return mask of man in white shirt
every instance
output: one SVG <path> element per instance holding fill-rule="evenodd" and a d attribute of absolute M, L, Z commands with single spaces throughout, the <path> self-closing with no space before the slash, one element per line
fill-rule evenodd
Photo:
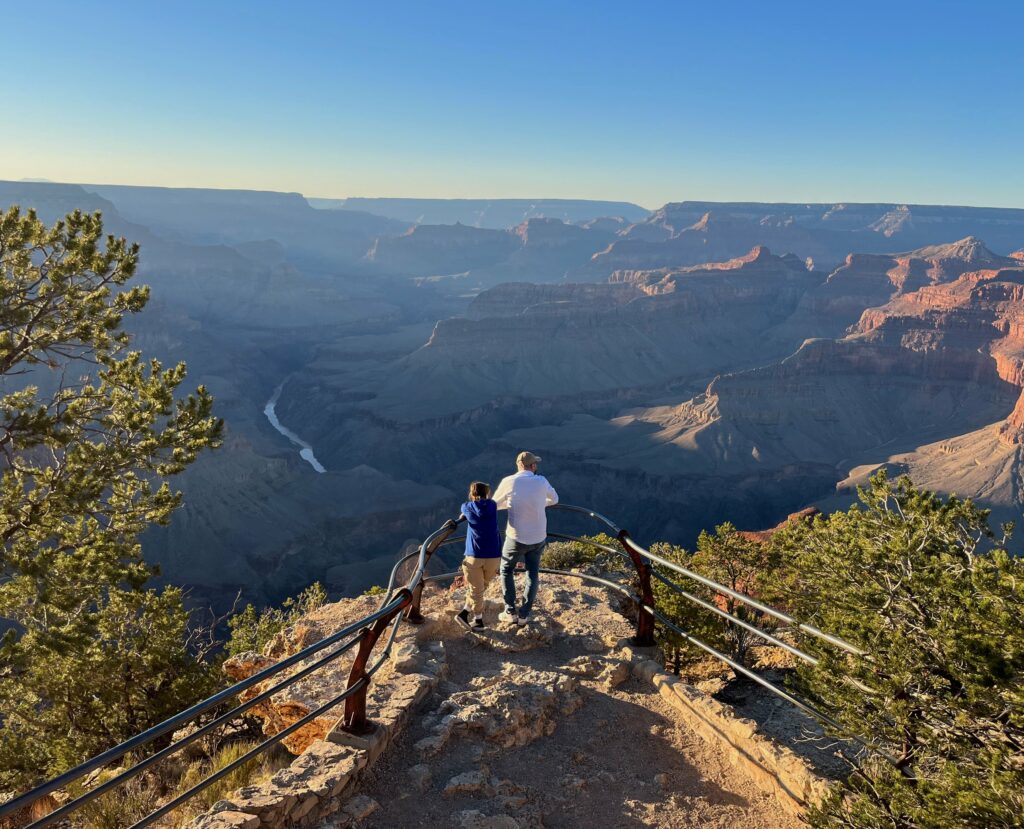
<path fill-rule="evenodd" d="M 502 621 L 526 624 L 537 592 L 541 556 L 547 540 L 546 507 L 558 503 L 558 494 L 544 477 L 536 474 L 537 466 L 541 458 L 525 450 L 516 457 L 518 473 L 502 479 L 493 496 L 498 510 L 508 509 L 508 520 L 505 540 L 502 551 L 501 573 L 503 581 L 505 609 L 498 617 Z M 524 560 L 526 569 L 525 598 L 517 613 L 514 577 L 515 567 L 520 559 Z"/>

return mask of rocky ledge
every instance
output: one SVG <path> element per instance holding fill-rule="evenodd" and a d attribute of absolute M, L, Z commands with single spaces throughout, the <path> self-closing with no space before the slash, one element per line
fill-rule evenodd
<path fill-rule="evenodd" d="M 239 790 L 193 822 L 193 829 L 259 829 L 263 827 L 407 827 L 442 824 L 467 829 L 521 829 L 544 826 L 545 816 L 562 814 L 568 825 L 582 825 L 607 808 L 619 809 L 644 825 L 664 825 L 647 813 L 654 809 L 674 826 L 696 826 L 712 814 L 719 821 L 743 820 L 750 827 L 792 827 L 803 798 L 821 787 L 813 772 L 789 751 L 773 748 L 753 722 L 739 719 L 695 689 L 662 676 L 651 652 L 632 649 L 628 637 L 632 626 L 602 591 L 565 578 L 545 575 L 532 624 L 523 627 L 498 623 L 498 584 L 489 589 L 484 632 L 466 632 L 453 620 L 464 596 L 461 589 L 427 591 L 423 608 L 428 623 L 416 627 L 403 624 L 388 662 L 377 675 L 368 698 L 368 714 L 378 728 L 366 738 L 355 738 L 335 727 L 339 710 L 288 746 L 300 756 L 265 782 Z M 377 601 L 364 597 L 326 606 L 277 638 L 262 655 L 250 654 L 231 660 L 230 675 L 238 677 L 295 651 L 365 613 Z M 274 697 L 260 712 L 267 733 L 275 733 L 338 692 L 348 668 L 339 667 L 319 680 Z M 693 741 L 709 746 L 694 754 Z M 645 761 L 636 763 L 639 744 Z M 739 800 L 726 792 L 743 790 Z"/>

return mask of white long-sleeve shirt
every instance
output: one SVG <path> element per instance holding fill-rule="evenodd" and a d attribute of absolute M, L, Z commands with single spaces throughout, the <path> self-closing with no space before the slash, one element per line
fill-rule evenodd
<path fill-rule="evenodd" d="M 499 510 L 508 509 L 507 537 L 524 544 L 535 544 L 545 541 L 547 537 L 546 507 L 558 503 L 558 495 L 547 479 L 530 471 L 522 471 L 502 479 L 493 496 Z"/>

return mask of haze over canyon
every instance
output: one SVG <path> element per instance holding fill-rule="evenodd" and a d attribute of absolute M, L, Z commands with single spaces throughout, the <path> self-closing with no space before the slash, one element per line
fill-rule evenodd
<path fill-rule="evenodd" d="M 1024 209 L 896 204 L 786 204 L 677 202 L 651 212 L 630 203 L 563 200 L 306 199 L 295 194 L 0 181 L 0 206 L 34 207 L 48 223 L 75 209 L 101 210 L 108 230 L 142 245 L 138 282 L 152 285 L 152 301 L 130 324 L 144 355 L 188 363 L 190 383 L 208 386 L 228 427 L 223 448 L 200 459 L 179 480 L 187 500 L 169 527 L 147 532 L 144 550 L 168 581 L 192 586 L 192 600 L 223 607 L 239 589 L 253 602 L 275 601 L 319 579 L 334 593 L 353 593 L 381 580 L 404 544 L 455 512 L 470 479 L 498 480 L 522 447 L 536 451 L 564 501 L 598 508 L 642 539 L 692 544 L 697 532 L 727 519 L 748 530 L 766 527 L 811 504 L 827 510 L 849 502 L 853 487 L 881 465 L 908 474 L 922 487 L 974 497 L 1000 521 L 1020 516 L 1024 416 Z"/>

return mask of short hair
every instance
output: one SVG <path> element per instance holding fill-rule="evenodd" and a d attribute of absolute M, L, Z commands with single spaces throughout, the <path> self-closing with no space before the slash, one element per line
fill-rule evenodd
<path fill-rule="evenodd" d="M 489 497 L 491 492 L 491 489 L 488 483 L 480 481 L 475 481 L 470 484 L 468 494 L 470 499 L 485 499 Z"/>

